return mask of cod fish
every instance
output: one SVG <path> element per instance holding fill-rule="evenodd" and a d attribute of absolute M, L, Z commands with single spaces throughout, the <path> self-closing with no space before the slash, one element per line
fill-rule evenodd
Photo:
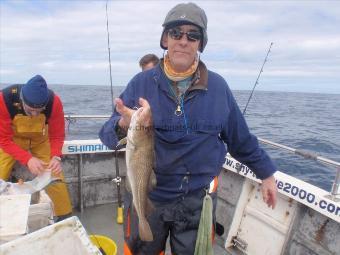
<path fill-rule="evenodd" d="M 153 241 L 153 235 L 149 224 L 147 220 L 146 216 L 151 214 L 151 213 L 154 208 L 151 201 L 149 200 L 148 195 L 149 191 L 155 186 L 155 175 L 153 169 L 155 156 L 154 149 L 153 131 L 151 127 L 145 127 L 145 121 L 143 113 L 144 108 L 142 107 L 133 113 L 127 135 L 126 155 L 127 173 L 128 180 L 133 198 L 133 204 L 136 210 L 139 220 L 139 235 L 141 240 L 146 241 Z"/>

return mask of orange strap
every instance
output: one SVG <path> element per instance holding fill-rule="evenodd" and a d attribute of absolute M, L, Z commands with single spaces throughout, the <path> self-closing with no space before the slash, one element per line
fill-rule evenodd
<path fill-rule="evenodd" d="M 210 184 L 209 191 L 209 193 L 213 193 L 216 192 L 218 185 L 218 178 L 216 175 L 215 177 Z"/>
<path fill-rule="evenodd" d="M 133 255 L 128 246 L 126 242 L 124 242 L 124 255 Z"/>
<path fill-rule="evenodd" d="M 129 238 L 130 236 L 131 231 L 130 220 L 130 208 L 128 208 L 127 217 L 127 224 L 126 222 L 127 227 L 125 235 L 126 238 Z"/>

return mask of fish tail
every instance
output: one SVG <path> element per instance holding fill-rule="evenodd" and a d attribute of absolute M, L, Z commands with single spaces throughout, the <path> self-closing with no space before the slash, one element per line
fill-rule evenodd
<path fill-rule="evenodd" d="M 155 208 L 150 199 L 147 199 L 146 203 L 146 207 L 145 210 L 146 216 L 150 216 L 154 210 Z"/>
<path fill-rule="evenodd" d="M 142 241 L 146 241 L 150 242 L 153 241 L 153 235 L 149 224 L 145 218 L 141 220 L 140 218 L 139 223 L 139 234 L 140 238 Z"/>

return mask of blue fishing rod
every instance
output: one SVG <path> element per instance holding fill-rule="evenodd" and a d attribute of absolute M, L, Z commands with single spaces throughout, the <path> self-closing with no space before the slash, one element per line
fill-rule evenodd
<path fill-rule="evenodd" d="M 248 105 L 252 97 L 259 80 L 261 75 L 263 71 L 263 68 L 265 64 L 266 63 L 273 44 L 273 43 L 272 41 L 268 50 L 265 58 L 262 65 L 259 73 L 256 80 L 252 90 L 245 107 L 243 111 L 243 115 L 245 115 Z"/>
<path fill-rule="evenodd" d="M 118 224 L 122 224 L 123 222 L 123 213 L 122 200 L 120 187 L 122 178 L 120 176 L 118 158 L 118 148 L 116 147 L 114 151 L 115 163 L 116 177 L 112 180 L 116 183 L 117 189 L 117 199 L 118 201 L 117 216 L 116 220 Z M 110 43 L 109 23 L 108 14 L 108 1 L 110 0 L 106 0 L 106 19 L 107 39 L 109 63 L 110 83 L 111 93 L 112 113 L 114 112 L 114 105 L 113 101 L 114 97 L 113 95 L 112 74 L 111 62 Z"/>

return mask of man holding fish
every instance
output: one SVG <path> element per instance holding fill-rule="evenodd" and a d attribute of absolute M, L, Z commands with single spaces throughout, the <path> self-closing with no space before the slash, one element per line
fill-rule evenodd
<path fill-rule="evenodd" d="M 267 154 L 260 148 L 256 137 L 249 132 L 247 125 L 226 82 L 220 75 L 208 70 L 199 57 L 199 52 L 203 52 L 208 40 L 207 33 L 207 18 L 204 11 L 194 3 L 176 5 L 166 16 L 160 41 L 160 47 L 166 51 L 165 56 L 155 68 L 138 74 L 131 80 L 126 89 L 115 101 L 116 105 L 115 111 L 109 121 L 105 123 L 100 132 L 100 139 L 111 148 L 115 148 L 119 140 L 127 135 L 127 173 L 132 194 L 127 191 L 124 201 L 125 218 L 124 235 L 125 240 L 124 254 L 160 254 L 164 252 L 167 238 L 170 237 L 171 254 L 194 254 L 197 235 L 204 198 L 208 192 L 213 202 L 213 222 L 215 219 L 217 178 L 222 168 L 227 151 L 236 159 L 251 168 L 262 181 L 262 192 L 264 201 L 271 207 L 275 207 L 277 189 L 273 175 L 276 168 Z M 156 182 L 152 180 L 155 174 Z"/>

